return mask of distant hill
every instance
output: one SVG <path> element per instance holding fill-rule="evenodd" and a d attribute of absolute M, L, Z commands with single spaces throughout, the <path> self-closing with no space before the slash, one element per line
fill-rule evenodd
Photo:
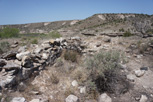
<path fill-rule="evenodd" d="M 54 30 L 65 31 L 72 30 L 70 31 L 85 32 L 91 32 L 99 34 L 100 33 L 117 33 L 130 32 L 134 34 L 139 33 L 143 34 L 147 33 L 153 29 L 153 15 L 139 14 L 96 14 L 92 16 L 82 20 L 75 20 L 61 21 L 51 22 L 33 23 L 26 24 L 8 25 L 1 25 L 0 28 L 1 29 L 5 27 L 17 28 L 20 29 L 20 33 L 48 33 Z M 152 33 L 151 31 L 150 33 Z"/>

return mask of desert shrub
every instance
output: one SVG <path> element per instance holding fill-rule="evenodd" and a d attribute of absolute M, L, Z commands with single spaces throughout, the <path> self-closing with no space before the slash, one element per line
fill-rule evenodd
<path fill-rule="evenodd" d="M 4 53 L 5 52 L 9 51 L 10 47 L 10 44 L 8 42 L 4 41 L 5 42 L 1 42 L 0 45 L 0 54 Z"/>
<path fill-rule="evenodd" d="M 92 57 L 87 59 L 86 64 L 87 68 L 90 73 L 87 81 L 86 82 L 87 89 L 89 92 L 95 90 L 96 90 L 101 93 L 107 91 L 105 92 L 116 93 L 123 93 L 128 90 L 129 86 L 128 82 L 127 82 L 123 76 L 124 75 L 120 75 L 119 70 L 119 64 L 121 61 L 121 56 L 118 51 L 110 51 L 104 52 L 106 51 L 102 50 L 100 52 L 96 54 Z"/>
<path fill-rule="evenodd" d="M 104 76 L 104 72 L 108 70 L 115 70 L 117 67 L 117 65 L 120 59 L 120 55 L 119 57 L 120 54 L 116 51 L 110 51 L 106 52 L 102 50 L 101 51 L 92 57 L 93 58 L 87 59 L 87 60 L 86 64 L 88 69 L 91 70 L 91 74 L 94 75 L 95 79 L 98 75 L 99 76 L 103 77 Z"/>
<path fill-rule="evenodd" d="M 118 30 L 120 31 L 118 32 L 124 32 L 124 29 L 122 28 Z"/>
<path fill-rule="evenodd" d="M 123 37 L 129 37 L 133 35 L 128 31 L 126 31 L 123 35 Z"/>
<path fill-rule="evenodd" d="M 58 84 L 59 83 L 59 79 L 56 74 L 51 74 L 50 78 L 52 83 L 54 84 Z"/>
<path fill-rule="evenodd" d="M 146 31 L 146 33 L 151 34 L 153 34 L 153 29 L 150 29 Z"/>
<path fill-rule="evenodd" d="M 64 65 L 64 63 L 61 58 L 59 58 L 56 60 L 55 67 L 59 67 Z"/>
<path fill-rule="evenodd" d="M 66 50 L 64 53 L 64 59 L 69 61 L 76 62 L 77 62 L 77 57 L 79 54 L 75 51 L 70 50 Z"/>
<path fill-rule="evenodd" d="M 62 37 L 60 33 L 56 31 L 53 31 L 49 33 L 48 36 L 52 38 L 58 38 Z"/>
<path fill-rule="evenodd" d="M 7 28 L 2 29 L 0 32 L 0 38 L 7 38 L 18 37 L 19 31 L 19 29 L 6 27 Z"/>
<path fill-rule="evenodd" d="M 151 54 L 153 54 L 153 52 L 150 48 L 150 45 L 153 45 L 153 40 L 150 40 L 144 43 L 140 42 L 142 43 L 138 42 L 137 44 L 137 48 L 139 53 L 144 54 L 146 51 L 150 53 Z M 151 50 L 148 50 L 149 49 Z"/>
<path fill-rule="evenodd" d="M 36 39 L 34 39 L 30 42 L 33 44 L 38 44 L 38 40 Z"/>

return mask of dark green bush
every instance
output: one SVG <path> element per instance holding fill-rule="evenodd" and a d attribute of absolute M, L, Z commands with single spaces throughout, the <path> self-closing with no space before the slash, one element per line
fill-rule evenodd
<path fill-rule="evenodd" d="M 7 38 L 18 37 L 19 31 L 19 29 L 6 27 L 7 28 L 2 29 L 0 32 L 0 38 Z"/>

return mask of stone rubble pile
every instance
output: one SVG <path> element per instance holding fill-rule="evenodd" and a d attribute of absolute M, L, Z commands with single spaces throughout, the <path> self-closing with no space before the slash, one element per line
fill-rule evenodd
<path fill-rule="evenodd" d="M 59 57 L 64 49 L 69 50 L 74 50 L 80 53 L 82 52 L 83 48 L 81 45 L 81 39 L 78 37 L 72 37 L 68 39 L 62 38 L 61 38 L 54 40 L 47 41 L 43 42 L 40 46 L 36 45 L 34 45 L 29 48 L 28 48 L 25 46 L 19 48 L 17 52 L 11 52 L 11 51 L 0 56 L 0 90 L 11 88 L 21 82 L 28 78 L 36 72 L 38 72 L 43 69 L 47 66 L 54 64 L 55 59 Z"/>

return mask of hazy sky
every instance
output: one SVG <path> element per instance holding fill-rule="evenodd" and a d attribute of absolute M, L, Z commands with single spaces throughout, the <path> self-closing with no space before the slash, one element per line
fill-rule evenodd
<path fill-rule="evenodd" d="M 64 20 L 83 19 L 97 13 L 136 13 L 153 14 L 153 0 L 0 0 L 0 25 L 7 24 L 20 24 L 24 23 L 41 22 L 53 21 Z"/>

